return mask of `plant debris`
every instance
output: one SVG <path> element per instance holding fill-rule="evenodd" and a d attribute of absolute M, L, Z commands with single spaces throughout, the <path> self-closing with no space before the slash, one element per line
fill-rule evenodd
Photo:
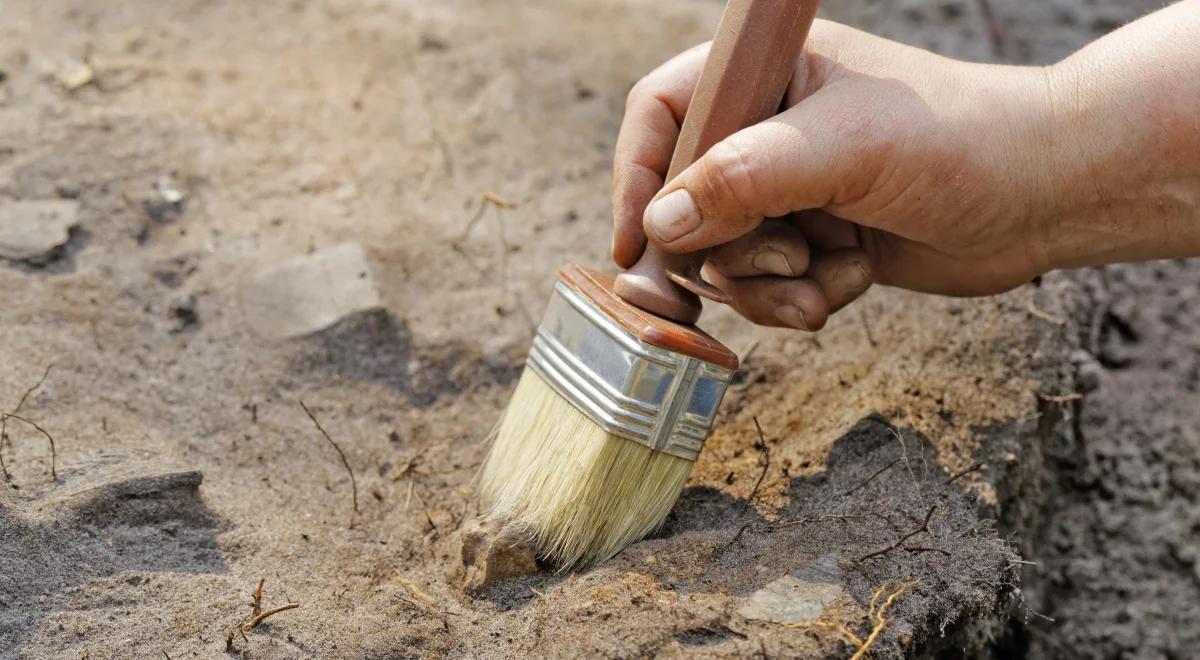
<path fill-rule="evenodd" d="M 247 633 L 255 628 L 269 617 L 281 612 L 301 607 L 299 602 L 291 602 L 266 610 L 262 610 L 263 590 L 265 579 L 261 577 L 253 594 L 250 605 L 252 610 L 249 618 L 245 621 L 236 625 L 226 633 L 226 652 L 232 651 L 235 637 L 239 635 L 248 643 Z"/>
<path fill-rule="evenodd" d="M 302 400 L 298 402 L 300 406 L 308 416 L 321 434 L 336 451 L 350 478 L 352 489 L 352 509 L 354 515 L 359 512 L 357 492 L 357 483 L 355 474 L 349 462 L 345 453 L 322 426 L 316 417 Z M 353 514 L 350 521 L 353 525 Z"/>

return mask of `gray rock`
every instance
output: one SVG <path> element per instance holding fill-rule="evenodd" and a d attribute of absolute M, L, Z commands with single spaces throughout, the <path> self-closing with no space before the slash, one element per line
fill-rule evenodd
<path fill-rule="evenodd" d="M 314 253 L 293 258 L 256 275 L 240 293 L 241 307 L 246 321 L 255 332 L 271 338 L 286 338 L 300 336 L 324 329 L 352 313 L 381 307 L 380 298 L 373 280 L 364 249 L 358 243 L 343 243 Z"/>
<path fill-rule="evenodd" d="M 775 580 L 751 595 L 738 611 L 740 615 L 748 619 L 772 622 L 785 625 L 791 625 L 811 622 L 819 619 L 827 607 L 834 603 L 844 594 L 837 562 L 837 553 L 828 553 L 809 565 Z"/>
<path fill-rule="evenodd" d="M 0 202 L 0 257 L 16 260 L 39 262 L 50 259 L 54 250 L 68 242 L 70 229 L 77 224 L 79 201 L 63 199 L 59 200 L 35 200 Z"/>

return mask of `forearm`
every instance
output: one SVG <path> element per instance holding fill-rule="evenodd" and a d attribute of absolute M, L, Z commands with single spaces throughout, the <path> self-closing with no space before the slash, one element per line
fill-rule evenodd
<path fill-rule="evenodd" d="M 1056 267 L 1073 267 L 1123 261 L 1200 255 L 1200 0 L 1184 0 L 1122 28 L 1047 70 L 1052 120 L 1048 123 L 1045 189 L 1054 195 L 1045 233 L 1050 264 Z"/>

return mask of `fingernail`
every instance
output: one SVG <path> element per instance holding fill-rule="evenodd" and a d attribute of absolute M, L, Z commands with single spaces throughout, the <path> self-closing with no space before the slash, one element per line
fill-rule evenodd
<path fill-rule="evenodd" d="M 801 309 L 792 305 L 781 305 L 775 309 L 776 317 L 785 324 L 792 327 L 808 331 L 809 327 Z"/>
<path fill-rule="evenodd" d="M 761 272 L 788 277 L 791 277 L 795 275 L 785 255 L 781 252 L 772 249 L 761 252 L 753 257 L 752 266 L 757 270 Z"/>
<path fill-rule="evenodd" d="M 689 193 L 683 188 L 670 193 L 651 204 L 646 211 L 646 217 L 650 229 L 661 242 L 669 243 L 691 232 L 700 226 L 701 219 Z"/>
<path fill-rule="evenodd" d="M 863 265 L 856 263 L 852 267 L 844 268 L 840 275 L 847 289 L 858 292 L 865 290 L 871 282 L 870 277 Z"/>

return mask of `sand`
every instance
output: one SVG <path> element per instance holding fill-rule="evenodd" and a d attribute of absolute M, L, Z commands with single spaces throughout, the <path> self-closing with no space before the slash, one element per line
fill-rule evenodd
<path fill-rule="evenodd" d="M 780 623 L 816 618 L 864 633 L 871 594 L 914 582 L 895 603 L 873 657 L 962 652 L 1049 656 L 1194 648 L 1196 577 L 1194 502 L 1196 496 L 1194 319 L 1178 311 L 1194 292 L 1195 267 L 1175 263 L 1051 277 L 993 300 L 947 300 L 876 288 L 817 336 L 751 328 L 722 310 L 708 310 L 702 324 L 748 359 L 679 504 L 662 532 L 587 573 L 558 573 L 546 565 L 467 594 L 459 588 L 463 533 L 476 515 L 472 480 L 485 452 L 484 440 L 508 399 L 556 269 L 564 259 L 605 266 L 609 241 L 608 166 L 626 91 L 646 70 L 711 33 L 721 5 L 688 1 L 495 3 L 334 0 L 311 2 L 15 2 L 0 4 L 0 203 L 77 200 L 69 241 L 36 261 L 0 260 L 0 409 L 9 410 L 46 374 L 19 411 L 55 437 L 55 478 L 45 436 L 11 419 L 4 457 L 12 481 L 0 489 L 0 658 L 192 657 L 805 656 L 849 655 L 852 647 L 830 627 Z M 1141 11 L 1133 3 L 994 3 L 1003 35 L 997 52 L 974 1 L 867 3 L 830 3 L 828 15 L 954 56 L 1048 62 Z M 264 580 L 263 608 L 300 603 L 227 642 L 229 632 L 251 616 L 251 593 Z M 305 402 L 353 468 L 357 497 L 338 453 L 299 406 Z M 304 300 L 304 313 L 280 315 L 277 300 Z"/>

